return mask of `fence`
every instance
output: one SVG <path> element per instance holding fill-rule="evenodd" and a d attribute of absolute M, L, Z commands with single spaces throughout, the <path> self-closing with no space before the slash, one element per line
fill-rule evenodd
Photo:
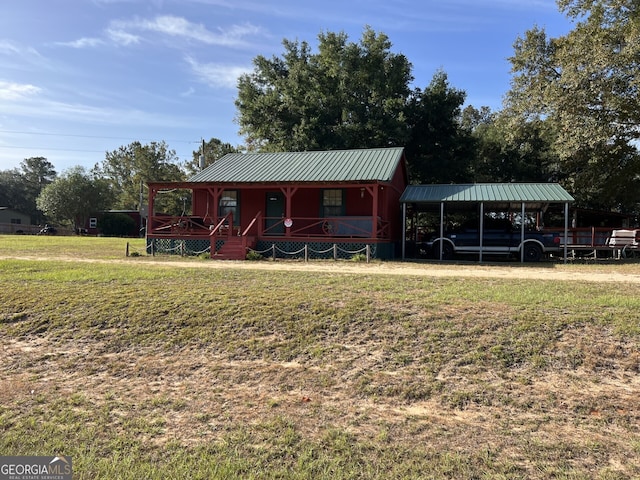
<path fill-rule="evenodd" d="M 340 247 L 335 242 L 330 248 L 322 250 L 317 250 L 310 248 L 308 244 L 304 244 L 299 250 L 291 251 L 286 251 L 273 244 L 270 248 L 260 251 L 249 249 L 257 255 L 265 256 L 267 253 L 274 261 L 278 258 L 303 258 L 305 262 L 309 262 L 310 256 L 316 255 L 316 258 L 320 258 L 325 259 L 332 256 L 334 261 L 340 258 L 356 257 L 357 255 L 364 254 L 366 258 L 366 262 L 369 263 L 372 256 L 372 251 L 371 246 L 367 244 L 363 248 L 356 250 L 347 250 Z"/>
<path fill-rule="evenodd" d="M 289 251 L 282 248 L 275 243 L 262 250 L 248 249 L 248 255 L 253 255 L 256 259 L 263 258 L 270 258 L 274 261 L 280 258 L 289 259 L 304 259 L 305 263 L 312 259 L 348 259 L 363 255 L 367 263 L 376 256 L 376 249 L 368 244 L 356 250 L 350 250 L 343 248 L 337 243 L 332 244 L 329 248 L 317 250 L 307 243 L 303 244 L 301 248 Z M 204 242 L 200 240 L 152 239 L 145 248 L 145 254 L 153 256 L 157 254 L 170 254 L 184 256 L 197 256 L 210 253 L 210 244 L 203 249 Z M 142 254 L 140 252 L 131 250 L 128 242 L 127 244 L 126 256 Z"/>

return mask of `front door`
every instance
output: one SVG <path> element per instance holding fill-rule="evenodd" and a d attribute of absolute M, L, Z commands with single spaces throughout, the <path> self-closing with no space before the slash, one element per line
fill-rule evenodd
<path fill-rule="evenodd" d="M 267 192 L 266 197 L 266 206 L 265 210 L 266 214 L 265 223 L 265 234 L 270 235 L 280 235 L 284 234 L 284 228 L 283 221 L 285 214 L 285 199 L 282 192 Z"/>

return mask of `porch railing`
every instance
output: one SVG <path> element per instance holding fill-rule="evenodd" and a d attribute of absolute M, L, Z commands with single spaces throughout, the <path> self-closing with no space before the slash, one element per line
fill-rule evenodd
<path fill-rule="evenodd" d="M 301 237 L 345 237 L 368 238 L 387 238 L 389 234 L 389 222 L 369 216 L 343 216 L 322 218 L 314 217 L 294 217 L 287 219 L 276 217 L 264 217 L 264 224 L 268 224 L 261 234 L 272 236 Z M 286 223 L 290 219 L 290 224 Z"/>
<path fill-rule="evenodd" d="M 227 215 L 218 220 L 216 224 L 212 224 L 201 217 L 191 216 L 160 216 L 151 218 L 149 233 L 155 235 L 210 237 L 238 236 L 244 239 L 251 237 L 274 236 L 302 238 L 377 238 L 382 239 L 389 238 L 390 230 L 389 222 L 378 217 L 364 216 L 346 216 L 321 218 L 317 217 L 294 217 L 287 219 L 280 217 L 265 217 L 259 211 L 245 227 L 236 227 L 233 223 L 233 216 L 230 211 Z"/>
<path fill-rule="evenodd" d="M 261 221 L 262 213 L 260 210 L 254 217 L 249 224 L 242 233 L 242 237 L 247 237 L 255 230 L 256 235 L 259 236 L 262 230 L 261 227 Z"/>
<path fill-rule="evenodd" d="M 613 230 L 621 228 L 622 227 L 586 227 L 582 228 L 568 228 L 567 245 L 569 248 L 574 247 L 593 248 L 604 247 L 608 247 L 608 240 Z M 564 245 L 564 228 L 544 228 L 543 231 L 548 232 L 559 233 L 561 245 Z"/>
<path fill-rule="evenodd" d="M 209 226 L 205 224 L 203 217 L 191 216 L 156 216 L 151 218 L 150 232 L 155 234 L 196 235 L 200 234 L 205 236 L 209 231 Z"/>
<path fill-rule="evenodd" d="M 234 234 L 233 217 L 232 211 L 219 220 L 219 222 L 214 226 L 209 227 L 209 237 L 218 236 L 231 236 Z"/>

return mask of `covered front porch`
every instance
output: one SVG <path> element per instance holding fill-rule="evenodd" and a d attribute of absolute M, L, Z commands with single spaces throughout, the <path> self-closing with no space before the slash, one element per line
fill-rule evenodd
<path fill-rule="evenodd" d="M 393 233 L 401 227 L 389 220 L 386 206 L 389 186 L 374 182 L 357 184 L 270 185 L 210 185 L 190 182 L 178 183 L 149 183 L 149 213 L 147 225 L 147 238 L 150 249 L 159 251 L 161 246 L 189 245 L 189 251 L 208 251 L 213 259 L 244 259 L 249 251 L 263 251 L 271 248 L 275 251 L 294 251 L 304 247 L 323 251 L 335 245 L 345 251 L 353 251 L 368 245 L 383 259 L 394 255 Z M 190 193 L 190 207 L 185 201 L 185 207 L 179 216 L 155 211 L 158 196 L 177 189 Z"/>

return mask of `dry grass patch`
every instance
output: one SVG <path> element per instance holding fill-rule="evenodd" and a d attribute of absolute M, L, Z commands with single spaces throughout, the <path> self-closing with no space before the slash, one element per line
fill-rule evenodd
<path fill-rule="evenodd" d="M 371 478 L 634 478 L 640 476 L 640 419 L 637 406 L 640 364 L 640 287 L 632 282 L 607 291 L 592 283 L 486 278 L 467 279 L 334 272 L 274 271 L 226 268 L 172 268 L 135 261 L 119 264 L 0 260 L 0 333 L 2 337 L 0 373 L 0 450 L 9 454 L 72 454 L 78 478 Z"/>

